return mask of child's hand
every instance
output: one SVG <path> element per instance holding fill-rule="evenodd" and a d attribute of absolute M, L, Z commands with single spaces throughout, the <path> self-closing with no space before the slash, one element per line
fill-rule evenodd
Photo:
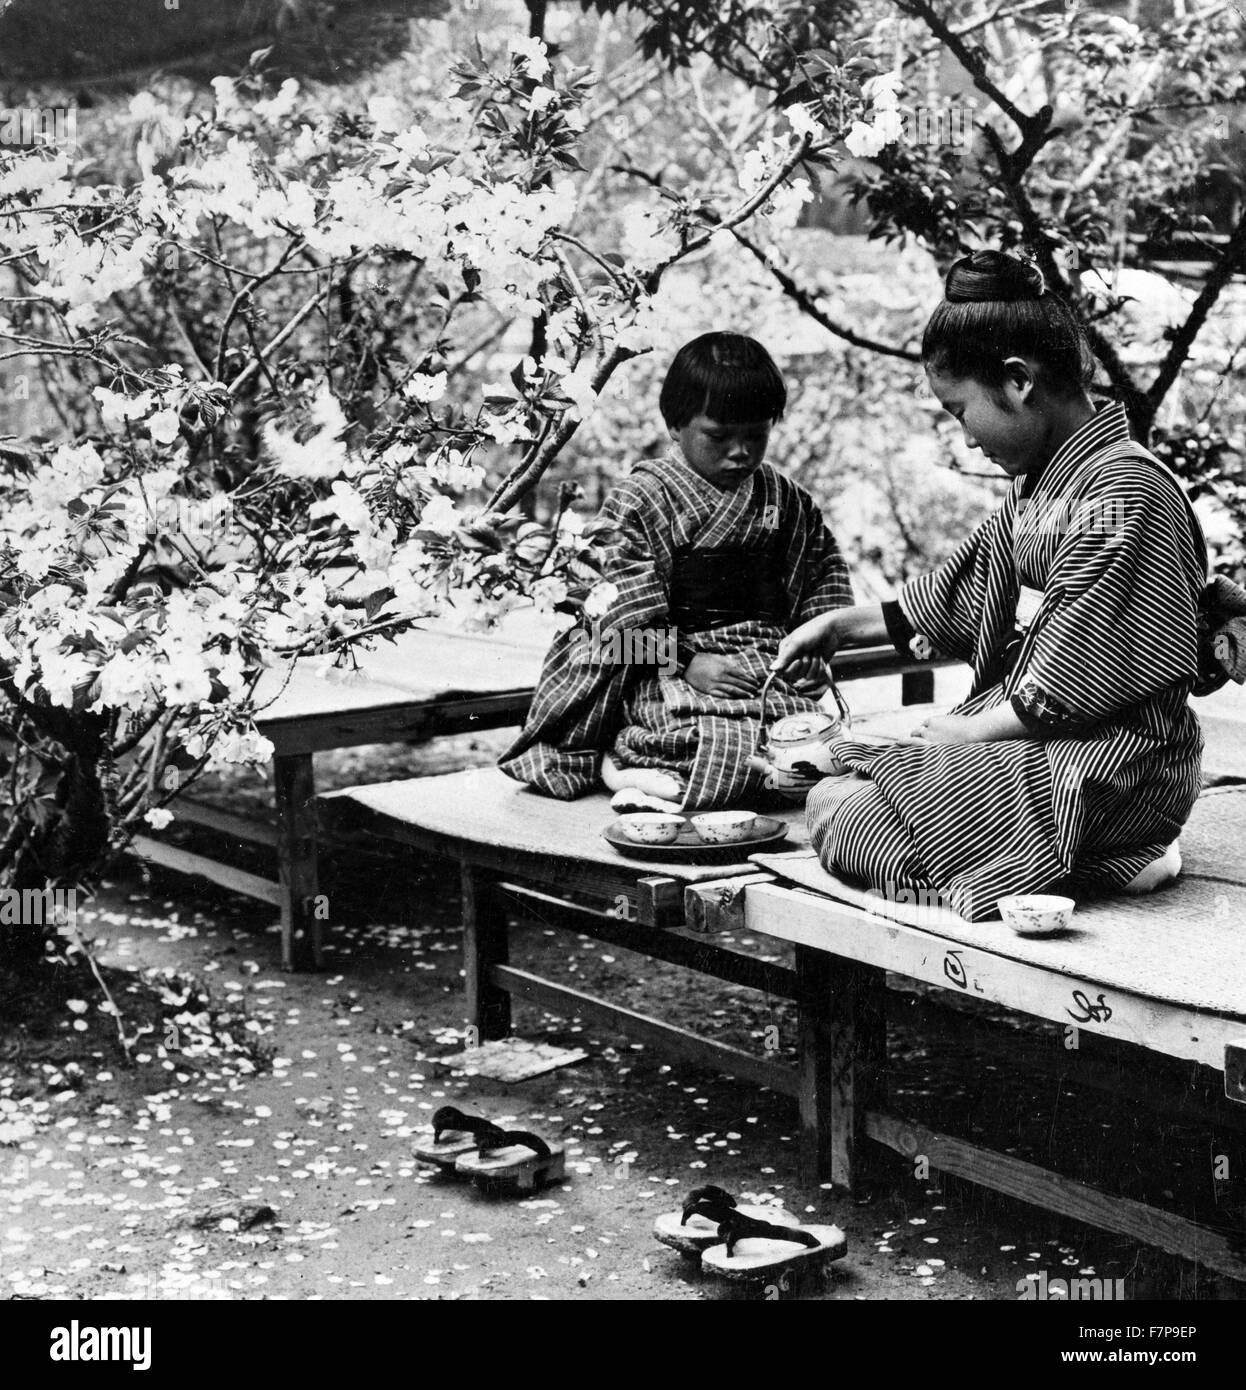
<path fill-rule="evenodd" d="M 748 698 L 757 694 L 760 688 L 760 680 L 750 673 L 746 665 L 735 658 L 698 652 L 692 659 L 685 670 L 684 677 L 690 685 L 701 693 L 722 698 Z"/>

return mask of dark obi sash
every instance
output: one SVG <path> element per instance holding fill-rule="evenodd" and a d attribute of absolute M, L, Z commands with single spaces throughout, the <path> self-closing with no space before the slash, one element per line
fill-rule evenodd
<path fill-rule="evenodd" d="M 751 621 L 786 627 L 789 602 L 784 582 L 781 556 L 772 550 L 743 550 L 732 547 L 681 550 L 674 556 L 669 609 L 671 623 L 688 631 L 700 631 Z"/>

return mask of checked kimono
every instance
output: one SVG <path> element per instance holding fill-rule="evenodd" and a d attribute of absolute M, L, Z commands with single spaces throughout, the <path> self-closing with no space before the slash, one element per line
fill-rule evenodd
<path fill-rule="evenodd" d="M 975 673 L 970 695 L 953 713 L 969 715 L 1009 702 L 1031 736 L 975 744 L 903 743 L 876 749 L 848 740 L 839 755 L 859 776 L 826 780 L 811 792 L 807 809 L 812 838 L 825 868 L 888 893 L 895 887 L 936 889 L 947 906 L 971 921 L 995 916 L 1001 895 L 1062 890 L 1111 891 L 1124 887 L 1176 839 L 1201 789 L 1202 733 L 1186 700 L 1200 678 L 1200 604 L 1207 581 L 1207 552 L 1201 528 L 1177 479 L 1129 436 L 1123 406 L 1105 407 L 1066 442 L 1039 474 L 1016 479 L 1006 500 L 935 572 L 910 582 L 884 611 L 893 640 L 904 654 L 929 655 L 929 647 L 969 662 Z"/>
<path fill-rule="evenodd" d="M 721 490 L 697 475 L 676 447 L 664 457 L 643 461 L 608 495 L 596 524 L 607 529 L 605 577 L 618 590 L 606 613 L 558 635 L 547 655 L 526 724 L 499 764 L 512 777 L 558 799 L 571 799 L 599 789 L 602 755 L 608 751 L 619 766 L 664 769 L 685 782 L 684 810 L 722 809 L 763 794 L 763 777 L 748 764 L 760 731 L 759 699 L 705 696 L 679 674 L 697 652 L 740 656 L 760 685 L 785 633 L 811 617 L 854 601 L 846 566 L 812 496 L 767 463 L 732 490 Z M 822 686 L 799 690 L 776 679 L 767 701 L 767 719 L 815 708 Z M 644 635 L 663 635 L 677 661 L 643 664 Z"/>

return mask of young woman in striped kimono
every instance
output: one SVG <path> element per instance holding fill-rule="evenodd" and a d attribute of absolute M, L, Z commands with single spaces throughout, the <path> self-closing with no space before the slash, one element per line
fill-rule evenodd
<path fill-rule="evenodd" d="M 909 739 L 881 749 L 845 739 L 839 756 L 849 773 L 820 782 L 807 803 L 813 841 L 827 869 L 890 894 L 897 888 L 936 890 L 945 904 L 971 921 L 994 916 L 999 897 L 1017 892 L 1147 890 L 1179 873 L 1176 839 L 1200 792 L 1202 735 L 1186 699 L 1199 678 L 1199 603 L 1207 581 L 1207 553 L 1201 529 L 1178 482 L 1145 448 L 1131 441 L 1122 405 L 1095 409 L 1086 391 L 1094 368 L 1083 334 L 1068 307 L 1045 290 L 1038 268 L 1002 253 L 982 251 L 956 262 L 924 335 L 922 356 L 930 386 L 967 440 L 1014 481 L 1003 503 L 937 570 L 905 585 L 894 602 L 831 612 L 799 628 L 782 643 L 775 669 L 799 657 L 892 640 L 903 655 L 960 657 L 974 668 L 971 693 L 951 714 L 927 720 Z"/>
<path fill-rule="evenodd" d="M 842 554 L 810 493 L 764 461 L 771 427 L 784 411 L 787 395 L 781 374 L 762 345 L 737 333 L 705 334 L 679 349 L 658 400 L 673 446 L 665 456 L 640 462 L 608 495 L 596 523 L 607 539 L 605 575 L 615 589 L 607 610 L 557 636 L 546 659 L 525 726 L 499 764 L 509 775 L 551 796 L 569 800 L 602 787 L 677 810 L 711 810 L 764 794 L 764 780 L 751 764 L 760 729 L 760 690 L 783 636 L 809 618 L 853 602 Z M 825 686 L 816 662 L 798 662 L 772 689 L 766 712 L 771 716 L 813 709 Z"/>

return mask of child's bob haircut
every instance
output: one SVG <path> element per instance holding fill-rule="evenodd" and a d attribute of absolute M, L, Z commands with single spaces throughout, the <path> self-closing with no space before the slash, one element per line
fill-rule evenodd
<path fill-rule="evenodd" d="M 1004 385 L 1006 357 L 1019 356 L 1035 360 L 1049 389 L 1058 396 L 1074 395 L 1090 385 L 1096 368 L 1084 332 L 1070 308 L 1046 288 L 1042 272 L 1034 264 L 996 250 L 980 250 L 953 263 L 946 277 L 944 299 L 936 308 L 925 329 L 921 351 L 922 363 L 951 378 L 970 378 L 995 391 Z"/>
<path fill-rule="evenodd" d="M 730 332 L 710 332 L 682 345 L 672 362 L 660 391 L 659 408 L 668 428 L 681 429 L 700 414 L 724 424 L 741 424 L 764 420 L 774 422 L 783 416 L 788 394 L 781 374 L 765 347 L 750 337 Z"/>

